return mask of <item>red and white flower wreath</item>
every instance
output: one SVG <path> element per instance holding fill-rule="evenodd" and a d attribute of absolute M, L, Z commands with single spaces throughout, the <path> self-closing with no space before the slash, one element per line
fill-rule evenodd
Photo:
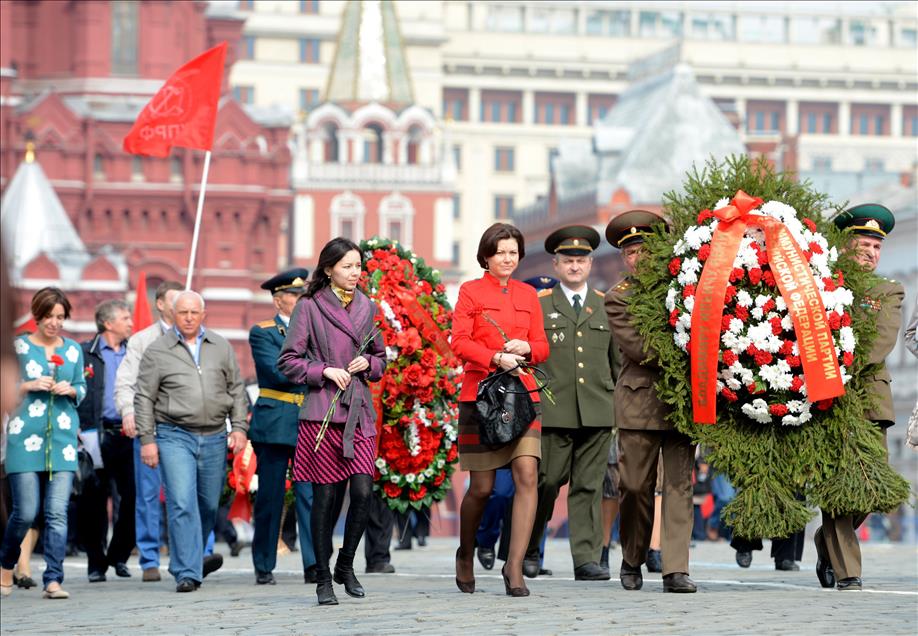
<path fill-rule="evenodd" d="M 807 393 L 796 337 L 786 304 L 779 291 L 769 265 L 764 233 L 751 227 L 745 234 L 735 260 L 726 293 L 721 329 L 717 392 L 730 406 L 737 406 L 744 415 L 756 422 L 797 426 L 812 419 L 811 406 L 827 411 L 834 400 L 822 400 L 813 405 L 806 399 Z M 841 270 L 832 271 L 839 255 L 809 218 L 799 218 L 796 209 L 778 201 L 768 201 L 750 213 L 770 216 L 780 220 L 803 251 L 821 295 L 840 368 L 842 382 L 847 383 L 851 377 L 845 370 L 854 360 L 855 340 L 849 309 L 854 301 L 852 292 L 845 287 Z M 688 354 L 696 286 L 711 249 L 711 240 L 718 223 L 711 210 L 702 210 L 696 221 L 674 245 L 669 270 L 672 278 L 665 302 L 676 345 Z M 717 201 L 715 209 L 727 206 L 729 199 Z"/>

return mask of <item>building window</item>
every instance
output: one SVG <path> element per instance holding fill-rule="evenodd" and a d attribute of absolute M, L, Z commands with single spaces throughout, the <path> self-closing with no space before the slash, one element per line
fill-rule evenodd
<path fill-rule="evenodd" d="M 851 20 L 849 26 L 849 40 L 848 44 L 856 46 L 873 46 L 878 44 L 877 29 L 874 25 L 865 20 Z"/>
<path fill-rule="evenodd" d="M 178 157 L 174 156 L 170 158 L 170 181 L 174 183 L 181 183 L 183 180 L 183 165 L 181 159 Z"/>
<path fill-rule="evenodd" d="M 453 207 L 453 219 L 458 221 L 461 217 L 461 195 L 457 193 L 452 195 Z"/>
<path fill-rule="evenodd" d="M 452 256 L 451 261 L 453 265 L 459 265 L 460 261 L 461 251 L 461 244 L 455 240 L 452 244 Z"/>
<path fill-rule="evenodd" d="M 825 113 L 823 116 L 823 128 L 822 132 L 825 134 L 832 134 L 832 113 Z"/>
<path fill-rule="evenodd" d="M 780 133 L 783 125 L 782 116 L 785 106 L 784 102 L 762 100 L 758 101 L 754 101 L 750 100 L 747 104 L 747 131 L 757 133 L 770 135 Z"/>
<path fill-rule="evenodd" d="M 568 93 L 546 93 L 536 92 L 534 98 L 534 119 L 535 123 L 554 125 L 571 125 L 571 114 L 574 108 L 575 100 L 575 95 Z"/>
<path fill-rule="evenodd" d="M 882 115 L 875 115 L 874 135 L 885 135 L 885 117 Z"/>
<path fill-rule="evenodd" d="M 884 170 L 884 163 L 883 159 L 877 158 L 866 158 L 865 160 L 864 169 L 865 173 L 874 175 L 882 173 Z"/>
<path fill-rule="evenodd" d="M 586 21 L 586 32 L 590 35 L 605 35 L 615 37 L 624 37 L 630 35 L 630 12 L 623 10 L 592 10 L 587 14 Z"/>
<path fill-rule="evenodd" d="M 819 172 L 830 172 L 832 169 L 832 161 L 831 157 L 827 156 L 813 156 L 813 170 Z"/>
<path fill-rule="evenodd" d="M 457 171 L 461 172 L 462 168 L 462 149 L 461 145 L 452 145 L 453 160 Z"/>
<path fill-rule="evenodd" d="M 639 35 L 642 37 L 661 37 L 665 38 L 680 37 L 682 33 L 682 15 L 680 12 L 668 11 L 641 11 L 639 17 Z"/>
<path fill-rule="evenodd" d="M 785 21 L 784 16 L 774 15 L 739 15 L 738 20 L 738 37 L 741 42 L 779 43 L 786 42 Z"/>
<path fill-rule="evenodd" d="M 244 36 L 240 42 L 240 49 L 241 47 L 240 55 L 241 59 L 252 60 L 255 58 L 255 36 Z"/>
<path fill-rule="evenodd" d="M 316 38 L 299 38 L 299 61 L 302 63 L 319 63 L 319 58 L 320 40 Z"/>
<path fill-rule="evenodd" d="M 114 75 L 136 75 L 138 58 L 138 19 L 139 3 L 131 1 L 118 0 L 111 3 L 111 70 Z"/>
<path fill-rule="evenodd" d="M 527 31 L 535 33 L 575 34 L 577 30 L 577 14 L 574 9 L 566 8 L 554 8 L 535 6 L 530 9 Z"/>
<path fill-rule="evenodd" d="M 523 7 L 519 6 L 513 6 L 490 4 L 487 7 L 488 11 L 486 19 L 486 30 L 490 31 L 505 32 L 522 32 L 524 24 L 523 15 Z"/>
<path fill-rule="evenodd" d="M 512 217 L 514 205 L 513 204 L 513 197 L 508 195 L 494 195 L 494 217 L 498 220 L 507 220 Z"/>
<path fill-rule="evenodd" d="M 380 226 L 387 237 L 402 244 L 406 248 L 410 249 L 412 244 L 414 208 L 410 199 L 396 192 L 384 197 L 379 205 L 379 211 Z"/>
<path fill-rule="evenodd" d="M 500 172 L 512 172 L 514 169 L 514 147 L 496 147 L 495 151 L 494 170 Z"/>
<path fill-rule="evenodd" d="M 807 114 L 806 132 L 811 134 L 817 132 L 817 118 L 816 113 L 811 112 Z"/>
<path fill-rule="evenodd" d="M 864 135 L 869 134 L 869 118 L 867 114 L 861 114 L 859 117 L 859 134 Z"/>
<path fill-rule="evenodd" d="M 105 180 L 106 176 L 105 171 L 104 160 L 101 154 L 94 154 L 93 165 L 93 173 L 94 179 L 99 180 Z"/>
<path fill-rule="evenodd" d="M 692 16 L 691 24 L 690 37 L 697 39 L 702 39 L 712 41 L 731 41 L 735 39 L 735 26 L 733 16 L 728 14 L 697 14 Z"/>
<path fill-rule="evenodd" d="M 841 43 L 841 22 L 840 18 L 824 17 L 795 16 L 791 18 L 789 37 L 791 43 L 800 44 L 812 44 L 833 45 Z"/>
<path fill-rule="evenodd" d="M 771 127 L 770 131 L 780 131 L 779 120 L 779 113 L 773 111 L 770 115 Z"/>
<path fill-rule="evenodd" d="M 356 221 L 352 218 L 347 218 L 343 217 L 339 219 L 339 229 L 338 236 L 354 241 L 356 238 L 356 228 L 355 230 Z"/>
<path fill-rule="evenodd" d="M 754 113 L 754 126 L 752 130 L 759 132 L 764 131 L 765 125 L 764 127 L 765 113 L 760 111 Z"/>
<path fill-rule="evenodd" d="M 319 101 L 319 89 L 300 88 L 299 93 L 299 98 L 300 110 L 305 112 L 311 110 Z"/>
<path fill-rule="evenodd" d="M 299 12 L 306 14 L 317 14 L 319 11 L 319 0 L 300 0 L 299 5 Z"/>
<path fill-rule="evenodd" d="M 358 242 L 363 236 L 364 227 L 365 207 L 363 200 L 352 192 L 346 191 L 333 198 L 330 204 L 331 230 L 331 238 L 339 236 Z"/>
<path fill-rule="evenodd" d="M 899 47 L 912 48 L 918 46 L 918 29 L 912 28 L 902 28 L 899 32 L 897 43 Z"/>
<path fill-rule="evenodd" d="M 618 96 L 609 94 L 590 94 L 588 97 L 588 124 L 591 125 L 595 122 L 603 120 L 615 104 Z"/>
<path fill-rule="evenodd" d="M 139 156 L 132 156 L 132 173 L 131 180 L 137 182 L 144 181 L 143 159 Z"/>
<path fill-rule="evenodd" d="M 443 88 L 442 109 L 444 118 L 456 121 L 468 121 L 469 116 L 468 109 L 468 89 L 447 88 Z"/>
<path fill-rule="evenodd" d="M 522 99 L 521 92 L 512 91 L 493 91 L 488 90 L 482 91 L 480 115 L 482 122 L 519 123 L 520 106 Z"/>
<path fill-rule="evenodd" d="M 235 86 L 233 89 L 233 96 L 235 100 L 243 104 L 254 104 L 254 86 Z"/>

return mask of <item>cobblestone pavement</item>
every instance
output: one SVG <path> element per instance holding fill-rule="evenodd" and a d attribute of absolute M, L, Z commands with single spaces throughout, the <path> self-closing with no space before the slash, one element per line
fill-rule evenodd
<path fill-rule="evenodd" d="M 350 599 L 338 585 L 339 607 L 317 607 L 313 586 L 303 585 L 298 553 L 279 557 L 276 586 L 255 586 L 248 548 L 238 558 L 226 557 L 224 568 L 208 577 L 199 592 L 178 595 L 164 565 L 161 583 L 141 583 L 137 562 L 132 562 L 133 579 L 119 579 L 110 571 L 107 583 L 88 584 L 84 559 L 67 559 L 65 588 L 73 595 L 68 601 L 42 600 L 40 589 L 16 590 L 0 604 L 0 634 L 113 634 L 117 635 L 164 634 L 466 634 L 699 634 L 807 634 L 886 635 L 918 633 L 918 550 L 913 546 L 870 544 L 863 546 L 865 590 L 859 593 L 820 589 L 815 576 L 815 551 L 809 541 L 800 572 L 776 572 L 766 550 L 756 553 L 752 567 L 744 571 L 735 564 L 734 553 L 726 543 L 699 543 L 692 551 L 692 575 L 700 590 L 694 595 L 663 594 L 660 574 L 645 575 L 644 590 L 626 593 L 615 578 L 608 582 L 574 582 L 567 540 L 550 540 L 545 563 L 555 574 L 528 582 L 532 596 L 514 600 L 504 595 L 498 567 L 488 573 L 476 563 L 477 592 L 473 595 L 460 594 L 454 583 L 453 558 L 455 539 L 432 539 L 427 547 L 393 552 L 394 575 L 360 575 L 369 596 L 364 600 Z M 615 550 L 611 556 L 616 573 L 621 551 Z M 40 575 L 44 564 L 36 559 L 32 571 Z"/>

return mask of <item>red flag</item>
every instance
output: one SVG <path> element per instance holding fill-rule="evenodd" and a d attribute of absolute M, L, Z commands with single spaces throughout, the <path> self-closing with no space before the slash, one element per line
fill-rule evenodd
<path fill-rule="evenodd" d="M 33 316 L 29 313 L 18 320 L 14 330 L 16 335 L 27 334 L 31 334 L 37 332 L 37 324 Z"/>
<path fill-rule="evenodd" d="M 123 140 L 123 148 L 127 153 L 166 157 L 173 146 L 187 147 L 208 150 L 212 148 L 219 96 L 224 70 L 227 43 L 223 42 L 187 63 L 172 75 L 141 112 L 131 130 Z"/>
<path fill-rule="evenodd" d="M 138 280 L 133 318 L 133 330 L 135 333 L 153 324 L 153 319 L 151 309 L 149 305 L 147 294 L 146 276 L 145 272 L 141 272 Z"/>

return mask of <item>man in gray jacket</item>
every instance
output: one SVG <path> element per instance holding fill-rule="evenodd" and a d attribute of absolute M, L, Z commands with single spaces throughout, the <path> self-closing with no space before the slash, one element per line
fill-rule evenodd
<path fill-rule="evenodd" d="M 165 488 L 170 544 L 170 571 L 177 583 L 176 592 L 190 592 L 199 588 L 204 575 L 203 560 L 204 545 L 215 523 L 218 505 L 224 481 L 227 443 L 235 454 L 244 450 L 247 440 L 247 408 L 243 384 L 233 349 L 225 339 L 203 326 L 205 307 L 203 297 L 187 289 L 177 295 L 174 306 L 175 326 L 148 347 L 141 362 L 135 393 L 135 421 L 141 445 L 141 462 L 153 468 L 161 463 Z M 226 423 L 228 417 L 232 429 L 227 440 Z"/>

